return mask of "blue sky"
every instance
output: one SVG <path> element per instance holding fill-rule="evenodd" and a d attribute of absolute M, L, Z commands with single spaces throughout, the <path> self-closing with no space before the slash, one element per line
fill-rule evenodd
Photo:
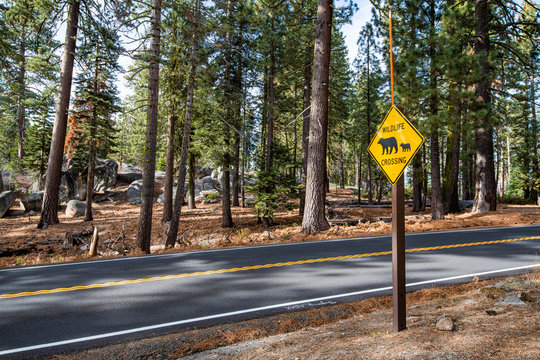
<path fill-rule="evenodd" d="M 342 30 L 345 36 L 345 41 L 347 46 L 349 50 L 349 61 L 352 65 L 352 62 L 357 54 L 357 47 L 356 43 L 358 39 L 358 35 L 362 26 L 371 19 L 371 10 L 372 6 L 370 0 L 356 0 L 354 1 L 358 6 L 358 10 L 353 16 L 351 24 L 347 24 L 342 27 Z M 344 2 L 337 0 L 337 7 Z"/>

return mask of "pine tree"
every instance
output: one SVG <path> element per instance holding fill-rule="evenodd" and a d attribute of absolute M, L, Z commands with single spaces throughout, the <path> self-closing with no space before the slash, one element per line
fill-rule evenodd
<path fill-rule="evenodd" d="M 40 220 L 37 227 L 41 229 L 53 224 L 58 223 L 58 203 L 60 179 L 64 144 L 65 139 L 71 87 L 78 26 L 80 0 L 71 0 L 68 12 L 68 20 L 62 65 L 62 69 L 58 91 L 58 98 L 56 106 L 56 112 L 49 157 L 43 202 Z"/>
<path fill-rule="evenodd" d="M 306 198 L 305 210 L 302 225 L 302 230 L 307 233 L 317 233 L 330 228 L 325 216 L 325 183 L 326 143 L 328 124 L 328 94 L 329 74 L 333 9 L 333 2 L 329 0 L 319 0 L 319 4 L 316 24 L 317 32 L 314 51 L 315 57 L 313 70 L 312 99 L 310 135 L 310 141 L 308 155 L 308 160 Z"/>

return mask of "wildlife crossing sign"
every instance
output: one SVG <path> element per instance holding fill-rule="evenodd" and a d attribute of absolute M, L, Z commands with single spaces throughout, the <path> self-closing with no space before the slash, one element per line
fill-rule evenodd
<path fill-rule="evenodd" d="M 371 141 L 368 147 L 369 152 L 392 184 L 396 183 L 411 160 L 415 155 L 424 142 L 424 138 L 402 113 L 394 106 L 392 106 Z"/>

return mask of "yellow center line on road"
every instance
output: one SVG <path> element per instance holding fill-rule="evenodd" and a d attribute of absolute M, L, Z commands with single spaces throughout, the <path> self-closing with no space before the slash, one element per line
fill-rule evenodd
<path fill-rule="evenodd" d="M 7 294 L 1 294 L 0 299 L 6 299 L 74 291 L 117 286 L 183 278 L 226 273 L 230 273 L 243 271 L 290 266 L 353 259 L 379 256 L 390 255 L 392 251 L 378 252 L 312 259 L 257 265 L 205 271 L 143 278 L 129 280 L 115 281 L 59 288 Z M 521 241 L 540 239 L 540 236 L 518 238 L 466 243 L 438 246 L 408 249 L 405 251 L 409 253 L 426 251 L 488 245 Z"/>

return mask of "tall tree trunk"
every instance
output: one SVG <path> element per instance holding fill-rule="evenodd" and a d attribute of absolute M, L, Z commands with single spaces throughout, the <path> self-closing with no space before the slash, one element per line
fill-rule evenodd
<path fill-rule="evenodd" d="M 305 193 L 307 178 L 308 149 L 309 145 L 310 123 L 310 113 L 311 99 L 311 84 L 312 72 L 313 50 L 313 45 L 308 41 L 305 51 L 304 68 L 303 111 L 302 144 L 302 158 L 301 181 L 302 189 L 300 195 L 299 215 L 304 216 L 305 198 Z"/>
<path fill-rule="evenodd" d="M 431 201 L 431 209 L 432 219 L 436 220 L 440 220 L 444 219 L 444 211 L 441 181 L 440 151 L 438 129 L 439 126 L 437 117 L 438 113 L 437 78 L 437 69 L 435 63 L 435 1 L 431 0 L 430 9 L 430 21 L 431 25 L 430 32 L 429 48 L 430 64 L 430 87 L 431 91 L 430 100 L 431 130 L 431 139 L 430 143 L 431 149 L 431 184 L 432 188 Z"/>
<path fill-rule="evenodd" d="M 423 182 L 423 193 L 424 195 L 422 201 L 423 202 L 422 207 L 424 209 L 426 208 L 428 189 L 428 183 L 427 178 L 428 180 L 427 160 L 426 161 L 427 153 L 425 141 L 422 146 L 423 170 L 423 178 L 422 176 Z"/>
<path fill-rule="evenodd" d="M 195 199 L 195 155 L 193 151 L 189 151 L 188 160 L 189 166 L 188 177 L 189 175 L 188 202 L 188 208 L 190 209 L 194 209 L 196 208 Z"/>
<path fill-rule="evenodd" d="M 96 149 L 97 118 L 97 103 L 94 99 L 92 110 L 92 116 L 90 126 L 90 145 L 89 158 L 87 172 L 86 200 L 85 215 L 85 221 L 93 221 L 93 216 L 92 203 L 94 191 L 94 177 Z M 98 61 L 99 48 L 97 45 L 96 53 L 96 57 L 94 73 L 94 96 L 97 96 L 98 90 L 99 62 Z"/>
<path fill-rule="evenodd" d="M 533 190 L 533 200 L 536 200 L 536 202 L 540 207 L 540 167 L 539 163 L 538 142 L 533 140 L 532 157 L 532 164 L 533 186 L 537 185 Z M 535 81 L 533 72 L 530 77 L 530 81 L 531 113 L 531 139 L 538 139 L 538 123 L 536 113 Z"/>
<path fill-rule="evenodd" d="M 148 84 L 148 98 L 147 119 L 143 171 L 142 199 L 136 245 L 138 249 L 146 253 L 150 253 L 150 249 L 152 222 L 152 209 L 154 201 L 155 170 L 156 158 L 157 121 L 158 115 L 159 87 L 159 74 L 160 40 L 161 16 L 161 0 L 152 0 L 151 11 L 151 37 L 150 50 L 152 58 L 149 65 Z"/>
<path fill-rule="evenodd" d="M 476 183 L 475 199 L 472 211 L 479 212 L 496 211 L 496 187 L 494 170 L 493 147 L 493 128 L 491 122 L 491 111 L 490 76 L 491 71 L 488 58 L 490 50 L 489 29 L 489 21 L 488 0 L 475 0 L 475 23 L 476 21 L 475 53 L 478 57 L 480 66 L 480 79 L 476 84 L 476 97 L 481 115 L 476 121 L 476 128 L 475 132 L 476 144 L 476 172 L 475 185 Z"/>
<path fill-rule="evenodd" d="M 312 91 L 313 97 L 311 113 L 310 139 L 309 143 L 307 177 L 309 181 L 307 181 L 305 211 L 302 226 L 302 231 L 309 234 L 314 234 L 326 230 L 330 227 L 325 215 L 326 186 L 326 146 L 328 119 L 329 75 L 333 5 L 332 0 L 319 0 L 316 24 L 315 56 L 313 70 L 313 80 Z"/>
<path fill-rule="evenodd" d="M 343 141 L 341 147 L 340 145 L 339 154 L 339 171 L 338 169 L 339 175 L 339 186 L 342 190 L 343 189 L 345 188 L 345 167 L 344 160 L 343 145 Z"/>
<path fill-rule="evenodd" d="M 459 202 L 459 194 L 458 190 L 459 176 L 459 164 L 461 144 L 461 121 L 466 122 L 465 115 L 465 111 L 460 105 L 460 114 L 457 116 L 461 117 L 457 119 L 457 124 L 453 141 L 452 155 L 450 174 L 449 192 L 448 205 L 448 212 L 452 213 L 456 213 L 460 211 Z"/>
<path fill-rule="evenodd" d="M 372 134 L 371 133 L 371 93 L 370 84 L 371 78 L 370 73 L 371 47 L 371 43 L 368 39 L 367 44 L 367 93 L 366 110 L 367 132 L 367 137 L 366 144 L 370 143 Z M 367 185 L 368 201 L 368 205 L 373 205 L 372 173 L 371 156 L 367 156 Z"/>
<path fill-rule="evenodd" d="M 192 36 L 189 79 L 188 82 L 188 94 L 184 124 L 182 146 L 181 152 L 179 172 L 173 210 L 171 218 L 165 246 L 173 248 L 176 242 L 179 225 L 181 210 L 183 204 L 185 193 L 185 182 L 187 170 L 187 163 L 191 133 L 191 129 L 193 114 L 193 105 L 195 81 L 197 66 L 198 43 L 197 36 L 199 5 L 199 1 L 196 0 L 194 6 L 194 17 L 195 28 Z"/>
<path fill-rule="evenodd" d="M 171 112 L 168 117 L 168 132 L 167 141 L 166 164 L 166 170 L 164 182 L 164 196 L 163 211 L 162 222 L 168 222 L 171 220 L 173 203 L 173 189 L 174 167 L 174 155 L 175 151 L 174 147 L 175 131 L 176 123 L 177 119 L 175 106 L 171 105 Z"/>
<path fill-rule="evenodd" d="M 362 171 L 362 158 L 361 153 L 360 155 L 358 151 L 356 151 L 357 175 L 356 173 L 356 183 L 358 191 L 357 198 L 359 204 L 361 203 L 362 191 L 362 185 L 361 181 L 362 177 L 361 175 Z"/>
<path fill-rule="evenodd" d="M 23 159 L 25 155 L 24 145 L 25 131 L 25 110 L 24 101 L 26 94 L 26 48 L 25 39 L 22 39 L 20 46 L 20 54 L 19 77 L 18 81 L 19 91 L 17 102 L 18 135 L 18 168 L 21 172 L 24 167 L 23 163 Z"/>
<path fill-rule="evenodd" d="M 221 178 L 222 192 L 222 227 L 227 228 L 234 226 L 232 218 L 230 192 L 230 165 L 231 161 L 229 152 L 230 150 L 230 143 L 229 139 L 230 129 L 226 127 L 225 134 L 225 152 L 223 155 L 223 170 Z M 224 85 L 226 110 L 227 112 L 227 118 L 231 119 L 233 112 L 231 73 L 232 53 L 232 15 L 233 7 L 232 0 L 227 0 L 227 20 L 228 29 L 226 33 L 226 51 L 225 55 L 226 61 Z M 271 132 L 270 125 L 268 125 L 268 132 Z M 269 123 L 272 121 L 269 118 Z"/>
<path fill-rule="evenodd" d="M 423 178 L 422 159 L 421 154 L 417 154 L 413 160 L 413 185 L 413 212 L 419 212 L 425 210 L 423 201 L 422 200 Z"/>
<path fill-rule="evenodd" d="M 69 10 L 61 73 L 56 106 L 56 111 L 49 156 L 44 195 L 40 220 L 37 226 L 39 228 L 45 228 L 49 225 L 58 224 L 58 210 L 59 190 L 62 166 L 63 152 L 65 141 L 69 105 L 71 90 L 78 24 L 80 0 L 72 0 Z"/>
<path fill-rule="evenodd" d="M 232 206 L 237 207 L 240 205 L 239 200 L 239 191 L 240 185 L 239 181 L 240 153 L 240 138 L 239 134 L 235 132 L 234 135 L 234 150 L 235 148 L 233 165 L 232 188 Z"/>

